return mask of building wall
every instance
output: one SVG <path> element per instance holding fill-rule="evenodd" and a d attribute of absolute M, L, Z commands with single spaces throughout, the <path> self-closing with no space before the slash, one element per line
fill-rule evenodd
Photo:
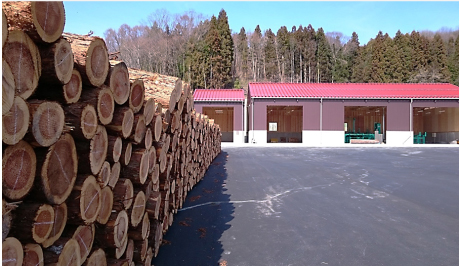
<path fill-rule="evenodd" d="M 194 102 L 194 105 L 196 112 L 201 113 L 203 112 L 203 107 L 233 107 L 233 112 L 234 116 L 233 119 L 233 143 L 244 143 L 244 129 L 243 120 L 244 122 L 243 115 L 243 102 Z"/>

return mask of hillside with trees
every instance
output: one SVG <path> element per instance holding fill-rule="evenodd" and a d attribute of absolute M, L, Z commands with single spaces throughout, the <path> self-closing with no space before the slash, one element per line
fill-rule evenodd
<path fill-rule="evenodd" d="M 325 32 L 322 28 L 314 29 L 311 25 L 288 28 L 284 26 L 275 32 L 269 29 L 262 33 L 259 25 L 252 31 L 247 31 L 243 26 L 238 33 L 231 33 L 226 12 L 222 8 L 217 18 L 213 16 L 209 19 L 192 11 L 173 15 L 164 10 L 158 10 L 149 16 L 147 25 L 131 27 L 125 24 L 117 30 L 109 29 L 104 33 L 109 52 L 119 52 L 118 56 L 131 67 L 162 74 L 179 77 L 194 88 L 247 88 L 248 82 L 341 83 L 353 82 L 358 83 L 451 83 L 459 86 L 459 30 L 442 29 L 437 32 L 428 31 L 405 33 L 398 31 L 392 39 L 388 33 L 378 32 L 375 38 L 364 44 L 360 43 L 358 34 L 354 32 L 348 37 L 339 32 Z"/>

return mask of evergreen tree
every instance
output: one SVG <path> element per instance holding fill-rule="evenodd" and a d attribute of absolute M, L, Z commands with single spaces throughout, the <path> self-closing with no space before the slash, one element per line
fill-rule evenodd
<path fill-rule="evenodd" d="M 344 48 L 344 57 L 347 62 L 348 79 L 351 80 L 353 73 L 353 67 L 356 63 L 358 56 L 359 45 L 360 45 L 358 36 L 356 32 L 353 32 L 351 38 L 347 43 Z"/>
<path fill-rule="evenodd" d="M 221 49 L 222 45 L 221 46 L 222 41 L 219 29 L 218 28 L 217 20 L 215 16 L 212 16 L 209 29 L 206 35 L 206 40 L 205 38 L 206 45 L 209 49 L 209 64 L 208 68 L 209 74 L 209 87 L 214 89 L 223 88 L 224 84 L 224 80 L 223 61 Z"/>
<path fill-rule="evenodd" d="M 454 42 L 454 38 L 450 37 L 448 44 L 448 67 L 450 74 L 450 82 L 455 85 L 459 86 L 459 37 L 457 34 L 457 37 Z"/>
<path fill-rule="evenodd" d="M 222 86 L 221 88 L 228 88 L 233 86 L 232 68 L 234 51 L 234 45 L 229 26 L 228 22 L 228 18 L 226 13 L 223 8 L 219 13 L 217 20 L 217 28 L 219 32 L 221 44 L 220 45 L 221 66 Z"/>
<path fill-rule="evenodd" d="M 285 82 L 287 80 L 286 76 L 290 73 L 291 57 L 291 45 L 290 34 L 285 26 L 282 26 L 278 31 L 276 36 L 278 56 L 278 65 L 280 77 L 281 82 Z"/>
<path fill-rule="evenodd" d="M 370 78 L 369 82 L 377 83 L 381 83 L 386 82 L 385 71 L 385 62 L 384 53 L 385 49 L 384 44 L 385 38 L 382 32 L 380 30 L 374 41 L 372 47 L 371 61 L 370 68 Z"/>
<path fill-rule="evenodd" d="M 259 25 L 257 25 L 250 39 L 250 55 L 251 63 L 252 81 L 255 82 L 261 81 L 260 80 L 262 73 L 261 69 L 262 61 L 263 48 L 262 43 L 262 34 Z"/>
<path fill-rule="evenodd" d="M 443 40 L 439 34 L 435 34 L 434 38 L 430 44 L 430 54 L 431 58 L 430 62 L 431 78 L 430 77 L 431 82 L 449 82 L 450 78 L 450 74 L 447 65 L 447 54 Z"/>
<path fill-rule="evenodd" d="M 248 75 L 249 67 L 248 63 L 249 55 L 248 41 L 244 27 L 242 27 L 239 33 L 236 38 L 237 42 L 236 43 L 236 49 L 238 57 L 238 60 L 236 58 L 234 59 L 238 61 L 237 67 L 237 73 L 241 75 L 240 78 L 245 82 L 243 83 L 247 83 L 248 79 Z"/>
<path fill-rule="evenodd" d="M 265 41 L 264 52 L 264 79 L 269 82 L 279 82 L 279 74 L 277 62 L 277 57 L 276 38 L 275 34 L 270 30 L 272 29 L 268 29 L 265 33 L 266 43 Z"/>
<path fill-rule="evenodd" d="M 349 73 L 347 67 L 347 62 L 344 57 L 344 53 L 343 55 L 344 50 L 340 43 L 340 41 L 339 36 L 336 36 L 336 40 L 332 45 L 333 64 L 332 67 L 332 82 L 335 83 L 345 83 L 349 81 Z"/>
<path fill-rule="evenodd" d="M 303 52 L 303 56 L 305 59 L 303 73 L 304 71 L 304 82 L 317 82 L 317 43 L 316 39 L 317 39 L 316 33 L 313 27 L 309 24 L 306 29 L 304 27 L 305 35 L 305 42 L 304 46 L 305 48 Z M 324 36 L 324 31 L 323 34 Z"/>
<path fill-rule="evenodd" d="M 323 83 L 332 82 L 332 59 L 331 61 L 332 56 L 332 52 L 329 45 L 323 30 L 322 28 L 319 28 L 316 36 L 317 42 L 317 83 Z"/>
<path fill-rule="evenodd" d="M 401 83 L 405 83 L 409 80 L 410 72 L 412 68 L 411 55 L 411 50 L 409 42 L 410 42 L 410 38 L 408 34 L 402 34 L 399 29 L 393 40 L 395 56 L 393 61 L 390 67 L 392 68 L 392 82 Z"/>

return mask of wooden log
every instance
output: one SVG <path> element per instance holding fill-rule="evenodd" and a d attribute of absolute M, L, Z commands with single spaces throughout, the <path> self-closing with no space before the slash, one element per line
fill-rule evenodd
<path fill-rule="evenodd" d="M 143 266 L 150 266 L 151 264 L 151 262 L 154 256 L 153 252 L 153 248 L 150 246 L 148 248 L 144 262 Z"/>
<path fill-rule="evenodd" d="M 105 84 L 109 86 L 114 96 L 114 100 L 117 104 L 122 105 L 128 100 L 130 92 L 130 85 L 128 69 L 124 61 L 117 64 L 112 66 L 111 65 Z"/>
<path fill-rule="evenodd" d="M 78 165 L 78 169 L 80 173 L 91 173 L 97 176 L 107 156 L 108 142 L 108 138 L 106 130 L 104 126 L 98 124 L 96 131 L 96 133 L 89 143 L 87 142 L 78 142 L 76 147 L 78 151 L 79 156 Z"/>
<path fill-rule="evenodd" d="M 72 236 L 73 237 L 71 238 L 76 240 L 79 246 L 79 251 L 80 261 L 81 263 L 85 262 L 90 253 L 91 250 L 94 242 L 96 229 L 94 224 L 89 224 L 91 225 L 81 225 L 77 227 Z"/>
<path fill-rule="evenodd" d="M 60 238 L 56 243 L 56 244 L 44 250 L 44 261 L 45 265 L 68 266 L 81 266 L 80 257 L 80 248 L 78 242 L 72 238 L 66 239 Z"/>
<path fill-rule="evenodd" d="M 146 131 L 145 120 L 144 115 L 139 113 L 140 114 L 135 114 L 134 119 L 134 126 L 132 134 L 130 138 L 135 144 L 140 144 L 143 140 L 145 136 Z"/>
<path fill-rule="evenodd" d="M 7 237 L 2 243 L 2 265 L 7 266 L 19 266 L 23 264 L 24 254 L 23 247 L 21 243 L 17 238 L 13 237 Z"/>
<path fill-rule="evenodd" d="M 48 2 L 35 2 L 2 2 L 2 6 L 9 23 L 10 29 L 19 29 L 25 31 L 35 42 L 52 43 L 59 39 L 63 31 L 65 23 L 65 13 L 64 6 L 62 1 L 56 2 L 52 1 Z"/>
<path fill-rule="evenodd" d="M 37 156 L 37 172 L 40 173 L 39 186 L 46 198 L 51 204 L 61 204 L 66 200 L 72 191 L 77 175 L 78 162 L 77 157 L 77 153 L 74 141 L 70 134 L 64 134 L 58 141 L 49 148 L 43 162 L 39 161 L 38 159 L 42 160 L 42 156 L 38 157 L 38 150 L 36 150 Z"/>
<path fill-rule="evenodd" d="M 40 78 L 40 82 L 56 85 L 61 85 L 65 84 L 69 82 L 72 76 L 72 72 L 74 67 L 74 60 L 71 46 L 69 42 L 63 38 L 61 38 L 55 42 L 50 45 L 39 47 L 42 65 L 42 73 Z"/>
<path fill-rule="evenodd" d="M 155 113 L 155 102 L 153 98 L 148 98 L 148 99 L 144 101 L 143 108 L 142 106 L 141 113 L 144 115 L 145 119 L 145 125 L 147 126 L 150 124 L 154 117 Z"/>
<path fill-rule="evenodd" d="M 88 103 L 92 105 L 96 108 L 99 120 L 103 125 L 107 125 L 112 122 L 114 111 L 115 105 L 113 95 L 110 89 L 106 85 L 98 88 L 92 88 L 88 87 L 84 88 L 80 98 L 80 102 Z"/>
<path fill-rule="evenodd" d="M 120 211 L 124 209 L 129 209 L 132 205 L 134 197 L 134 192 L 133 185 L 130 179 L 120 178 L 116 184 L 113 190 L 113 194 L 114 200 L 113 209 Z"/>
<path fill-rule="evenodd" d="M 112 189 L 108 186 L 107 186 L 101 189 L 101 207 L 97 216 L 96 221 L 100 224 L 105 224 L 108 222 L 113 206 L 113 201 L 114 199 Z"/>
<path fill-rule="evenodd" d="M 56 80 L 53 85 L 45 81 L 40 81 L 37 89 L 32 97 L 35 99 L 45 100 L 52 101 L 56 101 L 64 105 L 72 104 L 77 102 L 80 98 L 82 91 L 82 84 L 81 77 L 79 73 L 76 69 L 71 69 L 69 73 L 70 78 L 68 82 L 64 84 L 57 84 Z M 45 75 L 43 72 L 41 78 Z"/>
<path fill-rule="evenodd" d="M 122 141 L 121 137 L 117 136 L 108 135 L 108 152 L 107 161 L 111 163 L 115 163 L 118 162 L 121 156 L 122 152 Z"/>
<path fill-rule="evenodd" d="M 9 27 L 7 19 L 2 7 L 2 49 L 8 38 L 8 29 Z"/>
<path fill-rule="evenodd" d="M 15 94 L 15 82 L 13 74 L 11 68 L 5 59 L 3 57 L 2 62 L 2 115 L 4 115 L 8 113 L 13 105 Z"/>
<path fill-rule="evenodd" d="M 141 185 L 145 183 L 147 179 L 149 167 L 149 155 L 147 149 L 137 148 L 133 150 L 130 162 L 122 170 L 122 174 L 125 178 L 129 178 L 134 184 L 139 184 Z"/>
<path fill-rule="evenodd" d="M 134 240 L 134 244 L 133 261 L 136 262 L 140 263 L 144 261 L 147 255 L 147 252 L 149 245 L 148 239 L 143 239 L 145 240 Z"/>
<path fill-rule="evenodd" d="M 145 193 L 142 191 L 137 191 L 134 201 L 132 205 L 128 210 L 128 214 L 130 218 L 130 226 L 135 227 L 137 227 L 142 220 L 145 212 L 145 208 L 146 202 Z"/>
<path fill-rule="evenodd" d="M 110 124 L 106 125 L 108 131 L 113 134 L 120 136 L 121 136 L 125 139 L 126 139 L 130 136 L 133 129 L 134 121 L 134 114 L 131 108 L 124 106 L 126 107 L 119 107 L 115 108 L 115 109 L 112 121 Z"/>
<path fill-rule="evenodd" d="M 86 36 L 66 33 L 62 33 L 63 37 L 67 39 L 71 45 L 74 56 L 76 66 L 80 73 L 81 74 L 83 83 L 90 86 L 99 87 L 104 84 L 110 68 L 109 64 L 107 48 L 105 42 L 102 38 L 95 36 Z"/>
<path fill-rule="evenodd" d="M 148 150 L 149 161 L 149 165 L 148 174 L 152 174 L 154 172 L 157 160 L 156 159 L 156 151 L 155 147 L 150 147 Z M 153 178 L 152 179 L 153 181 Z"/>
<path fill-rule="evenodd" d="M 28 194 L 32 187 L 34 182 L 37 163 L 35 153 L 31 146 L 26 141 L 21 141 L 13 146 L 9 146 L 5 149 L 2 160 L 2 191 L 4 196 L 11 200 L 19 200 L 23 198 Z"/>
<path fill-rule="evenodd" d="M 150 234 L 148 238 L 153 248 L 153 253 L 154 257 L 157 257 L 159 249 L 161 245 L 163 238 L 163 227 L 162 223 L 158 220 L 152 220 L 151 225 Z"/>
<path fill-rule="evenodd" d="M 98 183 L 101 188 L 101 189 L 107 186 L 108 183 L 111 175 L 111 170 L 110 163 L 107 161 L 105 161 L 102 166 L 101 169 L 96 177 Z"/>
<path fill-rule="evenodd" d="M 37 244 L 30 243 L 23 246 L 24 254 L 23 262 L 22 265 L 25 266 L 43 266 L 44 264 L 44 258 L 43 251 L 41 246 Z"/>
<path fill-rule="evenodd" d="M 121 259 L 126 249 L 128 242 L 128 238 L 125 238 L 121 245 L 119 247 L 113 248 L 107 248 L 107 256 L 113 258 L 117 259 Z"/>
<path fill-rule="evenodd" d="M 157 143 L 160 139 L 162 131 L 162 125 L 163 125 L 161 116 L 160 114 L 156 114 L 153 119 L 152 122 L 153 140 Z"/>
<path fill-rule="evenodd" d="M 42 243 L 47 239 L 51 232 L 53 226 L 54 218 L 54 211 L 51 205 L 39 203 L 23 202 L 15 211 L 14 215 L 15 215 L 11 229 L 10 234 L 13 235 L 21 241 L 26 242 L 38 243 L 38 244 Z"/>
<path fill-rule="evenodd" d="M 134 243 L 133 239 L 128 238 L 128 241 L 124 256 L 122 257 L 130 262 L 132 262 L 133 258 L 134 247 Z"/>
<path fill-rule="evenodd" d="M 97 128 L 98 124 L 98 120 L 96 110 L 93 105 L 81 102 L 79 102 L 66 106 L 62 106 L 65 114 L 65 121 L 67 125 L 72 125 L 71 133 L 74 138 L 81 139 L 85 139 L 89 140 L 93 138 L 96 133 Z"/>
<path fill-rule="evenodd" d="M 9 32 L 8 39 L 3 48 L 3 57 L 10 67 L 15 81 L 15 95 L 19 96 L 25 99 L 29 98 L 35 91 L 38 85 L 39 78 L 41 75 L 41 58 L 37 47 L 25 32 L 14 30 Z"/>
<path fill-rule="evenodd" d="M 13 218 L 12 211 L 13 210 L 18 207 L 16 206 L 18 205 L 8 203 L 3 197 L 2 200 L 2 241 L 4 241 L 8 235 L 11 227 Z"/>
<path fill-rule="evenodd" d="M 72 71 L 71 77 L 68 83 L 64 84 L 63 89 L 63 97 L 66 103 L 69 104 L 75 103 L 80 99 L 82 91 L 82 80 L 80 72 L 75 68 Z"/>
<path fill-rule="evenodd" d="M 160 207 L 162 199 L 161 197 L 161 193 L 159 192 L 152 192 L 148 198 L 147 199 L 146 204 L 146 208 L 145 210 L 151 220 L 158 220 L 159 216 Z"/>
<path fill-rule="evenodd" d="M 28 106 L 26 102 L 20 97 L 16 96 L 14 99 L 13 104 L 9 111 L 4 115 L 2 115 L 2 141 L 6 144 L 10 145 L 14 145 L 24 138 L 28 130 L 29 126 L 30 114 Z"/>
<path fill-rule="evenodd" d="M 151 128 L 147 127 L 145 133 L 144 140 L 141 144 L 141 146 L 147 149 L 150 149 L 152 147 L 153 139 L 153 134 L 151 130 Z"/>
<path fill-rule="evenodd" d="M 131 160 L 132 152 L 132 143 L 128 141 L 123 141 L 121 158 L 120 161 L 123 166 L 125 166 L 129 164 Z"/>
<path fill-rule="evenodd" d="M 143 81 L 141 79 L 137 79 L 131 84 L 130 91 L 129 102 L 129 106 L 133 111 L 135 114 L 139 112 L 143 106 L 145 94 L 145 90 Z"/>
<path fill-rule="evenodd" d="M 126 259 L 121 260 L 119 259 L 110 258 L 108 259 L 107 260 L 107 266 L 130 266 L 129 263 L 130 262 Z"/>
<path fill-rule="evenodd" d="M 37 146 L 48 147 L 55 143 L 60 137 L 64 129 L 65 121 L 65 116 L 64 111 L 59 103 L 55 102 L 40 100 L 29 100 L 28 102 L 30 115 L 32 121 L 29 127 L 30 134 L 25 137 L 30 140 L 31 144 Z"/>
<path fill-rule="evenodd" d="M 121 163 L 119 162 L 117 162 L 113 164 L 111 170 L 111 177 L 110 175 L 108 186 L 113 189 L 118 181 L 120 175 L 121 169 Z"/>
<path fill-rule="evenodd" d="M 154 190 L 152 191 L 159 191 L 159 176 L 160 174 L 159 169 L 159 165 L 160 164 L 156 163 L 153 171 L 151 175 L 151 181 L 153 185 L 152 189 Z"/>
<path fill-rule="evenodd" d="M 64 230 L 67 223 L 67 216 L 68 212 L 67 205 L 65 202 L 58 205 L 54 205 L 53 207 L 54 213 L 54 221 L 53 223 L 51 232 L 47 239 L 43 242 L 40 244 L 45 248 L 47 248 L 54 244 L 61 236 Z"/>
<path fill-rule="evenodd" d="M 94 250 L 91 254 L 83 264 L 85 266 L 107 266 L 107 263 L 106 254 L 102 248 L 97 248 L 99 249 Z"/>
<path fill-rule="evenodd" d="M 96 238 L 106 247 L 116 248 L 117 247 L 121 247 L 124 241 L 127 241 L 127 235 L 129 220 L 126 210 L 122 210 L 118 212 L 112 212 L 108 222 L 101 230 L 97 230 L 96 234 Z"/>
<path fill-rule="evenodd" d="M 87 225 L 93 223 L 96 219 L 100 210 L 101 206 L 101 190 L 99 185 L 95 177 L 91 175 L 79 175 L 76 181 L 72 191 L 67 202 L 68 206 L 68 224 L 85 224 Z"/>

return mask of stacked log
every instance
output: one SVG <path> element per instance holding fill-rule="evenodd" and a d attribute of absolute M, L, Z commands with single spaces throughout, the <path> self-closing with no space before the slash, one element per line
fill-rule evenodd
<path fill-rule="evenodd" d="M 45 264 L 72 265 L 150 265 L 152 257 L 157 256 L 164 234 L 172 223 L 175 214 L 182 205 L 189 190 L 201 180 L 212 161 L 220 151 L 221 129 L 205 116 L 193 111 L 193 100 L 189 86 L 179 79 L 129 68 L 122 62 L 110 61 L 104 40 L 98 37 L 64 33 L 65 13 L 63 2 L 2 2 L 3 20 L 3 41 L 2 138 L 3 144 L 2 173 L 2 218 L 3 262 L 9 265 L 41 265 Z"/>

